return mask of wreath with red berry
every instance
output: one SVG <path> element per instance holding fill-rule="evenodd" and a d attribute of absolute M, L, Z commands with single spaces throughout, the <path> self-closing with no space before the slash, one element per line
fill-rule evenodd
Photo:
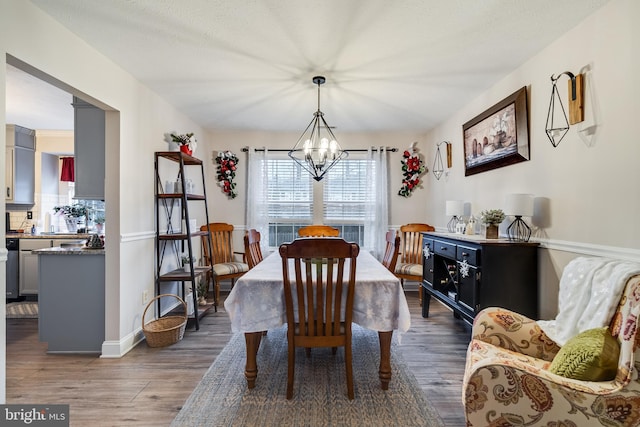
<path fill-rule="evenodd" d="M 409 197 L 414 189 L 420 185 L 420 175 L 428 171 L 415 147 L 416 142 L 414 142 L 409 149 L 404 151 L 402 160 L 401 158 L 403 176 L 401 188 L 398 193 L 400 196 Z"/>
<path fill-rule="evenodd" d="M 216 163 L 218 164 L 217 173 L 218 184 L 222 189 L 222 190 L 229 198 L 234 199 L 238 194 L 236 188 L 236 183 L 233 182 L 238 162 L 238 157 L 233 153 L 229 151 L 220 151 L 216 157 Z"/>

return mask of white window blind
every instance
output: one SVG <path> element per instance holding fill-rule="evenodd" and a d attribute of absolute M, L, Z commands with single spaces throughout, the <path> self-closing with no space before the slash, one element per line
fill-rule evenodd
<path fill-rule="evenodd" d="M 347 159 L 339 162 L 328 172 L 323 181 L 324 185 L 323 195 L 324 199 L 323 216 L 325 224 L 344 224 L 363 223 L 365 219 L 367 196 L 367 169 L 375 167 L 373 162 L 368 160 L 357 160 Z"/>
<path fill-rule="evenodd" d="M 306 222 L 310 223 L 313 217 L 313 189 L 311 175 L 290 159 L 270 159 L 268 169 L 268 201 L 269 205 L 268 212 L 270 222 L 283 223 Z"/>
<path fill-rule="evenodd" d="M 268 204 L 269 226 L 269 246 L 276 247 L 285 242 L 291 241 L 297 237 L 297 230 L 301 226 L 313 223 L 313 218 L 323 218 L 322 223 L 340 228 L 340 235 L 347 240 L 363 244 L 366 207 L 366 203 L 372 203 L 367 193 L 367 173 L 367 168 L 373 168 L 374 164 L 372 160 L 356 159 L 342 160 L 331 169 L 320 183 L 321 198 L 321 202 L 314 205 L 314 182 L 310 174 L 291 159 L 268 159 Z"/>

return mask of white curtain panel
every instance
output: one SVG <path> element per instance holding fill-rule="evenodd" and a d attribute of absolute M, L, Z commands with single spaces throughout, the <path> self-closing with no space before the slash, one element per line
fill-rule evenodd
<path fill-rule="evenodd" d="M 268 164 L 267 159 L 268 151 L 265 147 L 263 151 L 256 151 L 253 147 L 249 147 L 248 152 L 247 204 L 246 209 L 246 225 L 247 229 L 256 229 L 261 235 L 261 248 L 263 253 L 268 253 L 269 234 L 268 213 Z"/>
<path fill-rule="evenodd" d="M 377 259 L 381 260 L 385 250 L 386 242 L 386 233 L 389 227 L 388 222 L 389 215 L 388 200 L 388 154 L 385 147 L 379 147 L 376 151 L 372 146 L 367 153 L 369 159 L 373 160 L 374 167 L 368 169 L 367 182 L 369 186 L 367 193 L 369 197 L 367 201 L 367 208 L 364 235 L 364 245 Z"/>

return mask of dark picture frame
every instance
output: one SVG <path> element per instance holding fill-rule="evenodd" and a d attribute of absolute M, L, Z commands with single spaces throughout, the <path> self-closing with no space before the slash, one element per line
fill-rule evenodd
<path fill-rule="evenodd" d="M 530 156 L 530 146 L 528 128 L 528 113 L 527 90 L 523 87 L 477 116 L 463 124 L 464 159 L 466 176 L 529 160 Z"/>

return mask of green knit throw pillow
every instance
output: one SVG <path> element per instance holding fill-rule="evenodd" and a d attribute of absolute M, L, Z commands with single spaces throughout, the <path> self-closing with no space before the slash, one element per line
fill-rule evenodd
<path fill-rule="evenodd" d="M 620 348 L 618 342 L 611 334 L 608 328 L 604 327 L 585 331 L 569 340 L 559 351 L 553 360 L 549 369 L 553 373 L 569 378 L 588 381 L 605 381 L 614 379 L 617 372 Z"/>

